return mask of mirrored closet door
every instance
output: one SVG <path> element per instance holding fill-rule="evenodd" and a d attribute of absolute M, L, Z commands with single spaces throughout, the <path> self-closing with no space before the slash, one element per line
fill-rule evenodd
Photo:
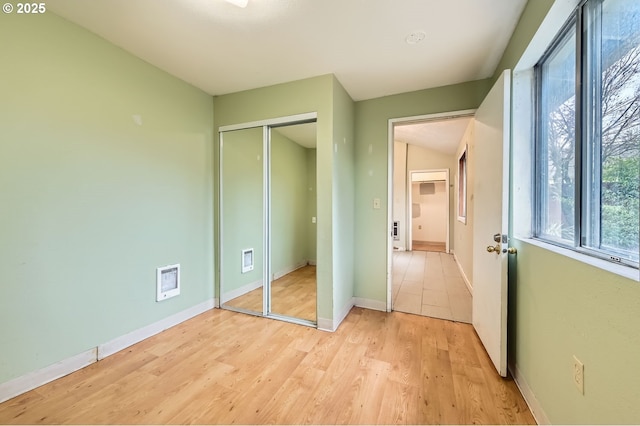
<path fill-rule="evenodd" d="M 270 235 L 271 255 L 271 284 L 270 313 L 316 322 L 316 193 L 316 122 L 276 127 L 270 128 L 270 187 L 271 231 Z"/>
<path fill-rule="evenodd" d="M 221 305 L 250 313 L 262 314 L 264 310 L 264 301 L 265 255 L 266 243 L 265 239 L 264 166 L 263 129 L 258 127 L 224 132 L 221 136 L 221 172 L 220 203 L 221 222 L 220 233 L 221 289 Z"/>
<path fill-rule="evenodd" d="M 316 235 L 316 119 L 300 122 L 279 122 L 254 127 L 221 131 L 220 164 L 220 205 L 221 306 L 228 309 L 310 325 L 317 324 Z"/>

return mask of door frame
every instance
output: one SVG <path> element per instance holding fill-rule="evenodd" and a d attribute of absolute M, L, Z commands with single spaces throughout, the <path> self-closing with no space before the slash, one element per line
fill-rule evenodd
<path fill-rule="evenodd" d="M 470 116 L 474 116 L 476 109 L 461 110 L 438 113 L 422 115 L 391 118 L 388 121 L 387 168 L 387 232 L 386 236 L 387 256 L 386 276 L 387 286 L 386 311 L 391 313 L 392 309 L 393 262 L 393 209 L 394 193 L 393 189 L 394 163 L 394 127 L 398 124 L 403 124 L 418 123 L 428 121 L 438 121 L 447 119 Z"/>
<path fill-rule="evenodd" d="M 317 321 L 311 321 L 279 314 L 271 314 L 271 245 L 270 241 L 271 235 L 271 219 L 270 186 L 271 182 L 270 153 L 271 144 L 270 131 L 272 127 L 299 124 L 307 122 L 317 122 L 317 112 L 306 113 L 222 126 L 218 128 L 219 139 L 218 154 L 218 230 L 218 242 L 217 259 L 219 267 L 219 279 L 217 283 L 217 288 L 219 296 L 219 307 L 238 312 L 275 319 L 308 326 L 317 327 Z M 223 252 L 222 247 L 224 234 L 223 219 L 223 150 L 224 140 L 223 133 L 229 131 L 250 129 L 253 128 L 263 128 L 263 134 L 263 229 L 265 233 L 263 237 L 263 309 L 262 314 L 244 309 L 227 306 L 223 306 L 222 298 L 223 282 Z M 316 313 L 318 301 L 319 292 L 316 292 Z"/>
<path fill-rule="evenodd" d="M 449 169 L 426 169 L 424 170 L 407 170 L 406 193 L 406 212 L 406 237 L 406 245 L 408 250 L 413 250 L 412 245 L 413 223 L 412 210 L 412 197 L 413 174 L 416 173 L 445 173 L 445 189 L 447 202 L 445 206 L 445 211 L 447 219 L 446 224 L 445 251 L 446 253 L 450 252 L 450 190 L 449 186 L 450 178 L 450 173 Z M 437 182 L 436 180 L 431 182 Z"/>

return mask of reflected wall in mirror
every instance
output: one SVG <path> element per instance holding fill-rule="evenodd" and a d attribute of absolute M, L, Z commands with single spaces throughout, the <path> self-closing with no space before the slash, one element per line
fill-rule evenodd
<path fill-rule="evenodd" d="M 264 238 L 265 232 L 264 221 L 263 130 L 259 127 L 247 129 L 228 131 L 221 134 L 221 177 L 222 181 L 220 197 L 221 203 L 221 291 L 221 306 L 263 314 L 264 262 Z"/>
<path fill-rule="evenodd" d="M 270 155 L 271 257 L 271 296 L 270 313 L 317 322 L 316 244 L 316 123 L 306 123 L 271 128 L 270 141 Z"/>

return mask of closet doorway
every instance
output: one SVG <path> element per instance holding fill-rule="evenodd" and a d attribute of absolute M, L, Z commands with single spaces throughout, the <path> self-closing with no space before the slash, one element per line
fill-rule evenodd
<path fill-rule="evenodd" d="M 220 301 L 221 308 L 313 326 L 317 325 L 316 239 L 316 117 L 315 113 L 220 128 L 220 177 L 219 181 L 220 199 Z"/>
<path fill-rule="evenodd" d="M 407 210 L 411 216 L 407 226 L 409 249 L 415 251 L 438 252 L 449 253 L 449 169 L 444 169 L 432 170 L 410 171 L 409 187 L 407 193 Z"/>

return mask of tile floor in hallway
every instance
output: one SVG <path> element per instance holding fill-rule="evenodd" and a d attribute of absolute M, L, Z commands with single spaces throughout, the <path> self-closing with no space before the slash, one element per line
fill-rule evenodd
<path fill-rule="evenodd" d="M 453 255 L 444 253 L 417 251 L 394 251 L 393 256 L 393 310 L 467 323 L 471 323 L 472 301 L 471 295 L 454 260 Z"/>

